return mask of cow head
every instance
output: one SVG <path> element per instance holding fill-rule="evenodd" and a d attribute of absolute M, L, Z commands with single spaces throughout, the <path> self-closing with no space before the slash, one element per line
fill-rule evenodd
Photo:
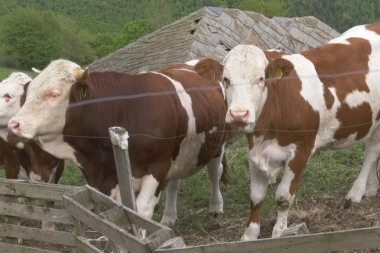
<path fill-rule="evenodd" d="M 62 134 L 65 123 L 65 115 L 69 105 L 70 94 L 74 85 L 86 79 L 88 75 L 88 71 L 83 69 L 77 64 L 67 60 L 55 60 L 48 65 L 45 69 L 41 71 L 37 77 L 30 82 L 27 91 L 25 102 L 18 113 L 9 121 L 8 126 L 10 132 L 17 136 L 28 139 L 32 139 L 38 137 L 41 141 L 46 142 L 50 140 L 54 140 L 56 136 Z"/>
<path fill-rule="evenodd" d="M 21 97 L 24 92 L 24 85 L 32 79 L 27 75 L 23 73 L 19 72 L 14 72 L 7 78 L 0 83 L 0 128 L 6 128 L 9 120 L 20 110 L 20 101 Z"/>

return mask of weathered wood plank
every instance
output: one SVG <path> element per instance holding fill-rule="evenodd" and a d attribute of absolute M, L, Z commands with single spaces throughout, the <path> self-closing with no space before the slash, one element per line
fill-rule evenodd
<path fill-rule="evenodd" d="M 77 247 L 78 252 L 83 253 L 102 253 L 104 252 L 100 250 L 94 246 L 90 243 L 89 244 L 88 239 L 81 237 L 76 237 L 75 239 Z"/>
<path fill-rule="evenodd" d="M 117 203 L 112 199 L 108 196 L 98 191 L 94 188 L 88 185 L 83 186 L 87 189 L 88 189 L 90 196 L 93 201 L 94 204 L 97 205 L 103 205 L 108 209 L 110 209 L 114 207 L 120 205 Z"/>
<path fill-rule="evenodd" d="M 26 181 L 16 180 L 12 180 L 0 179 L 0 194 L 5 195 L 20 196 L 39 199 L 47 200 L 62 201 L 62 195 L 65 193 L 70 192 L 74 190 L 79 187 L 59 185 L 44 183 L 35 183 Z"/>
<path fill-rule="evenodd" d="M 51 208 L 38 207 L 29 205 L 25 205 L 13 203 L 2 202 L 0 206 L 0 214 L 16 217 L 31 219 L 50 221 L 66 224 L 72 224 L 72 220 L 69 214 L 64 210 L 57 209 Z"/>
<path fill-rule="evenodd" d="M 0 201 L 9 202 L 12 203 L 16 203 L 18 202 L 18 198 L 14 196 L 4 195 L 0 195 Z M 14 225 L 18 225 L 19 223 L 19 218 L 17 217 L 10 216 L 6 216 L 6 224 Z M 5 242 L 10 243 L 17 243 L 18 241 L 18 239 L 17 238 L 7 237 L 5 238 Z M 1 202 L 0 202 L 0 206 L 2 206 Z"/>
<path fill-rule="evenodd" d="M 77 202 L 84 206 L 86 208 L 90 210 L 94 209 L 94 204 L 88 189 L 84 187 L 82 187 L 70 193 L 73 199 Z"/>
<path fill-rule="evenodd" d="M 167 240 L 171 239 L 175 237 L 174 231 L 173 231 L 170 229 L 163 229 L 156 231 L 156 232 L 149 235 L 145 240 L 147 243 L 149 247 L 152 252 L 156 249 L 160 247 L 163 243 L 169 241 Z"/>
<path fill-rule="evenodd" d="M 93 229 L 99 232 L 100 234 L 105 235 L 111 240 L 116 243 L 120 246 L 132 252 L 148 252 L 149 248 L 145 242 L 134 236 L 129 234 L 124 230 L 112 223 L 107 220 L 102 218 L 98 215 L 90 211 L 85 209 L 83 206 L 76 202 L 67 195 L 63 196 L 64 203 L 68 213 L 69 213 L 75 218 L 81 221 Z"/>
<path fill-rule="evenodd" d="M 118 206 L 101 213 L 98 215 L 106 219 L 115 224 L 116 224 L 123 229 L 127 231 L 129 231 L 132 227 L 127 215 L 127 212 L 120 206 Z"/>
<path fill-rule="evenodd" d="M 295 236 L 289 237 L 284 237 L 273 239 L 263 239 L 255 241 L 222 243 L 218 244 L 198 246 L 189 247 L 181 249 L 158 249 L 154 252 L 167 253 L 221 253 L 228 253 L 232 252 L 237 253 L 266 253 L 270 252 L 293 253 L 302 253 L 306 252 L 311 253 L 318 253 L 343 250 L 356 249 L 368 249 L 380 247 L 380 227 L 371 228 L 334 232 Z"/>
<path fill-rule="evenodd" d="M 136 212 L 127 208 L 123 207 L 127 212 L 128 216 L 130 222 L 137 225 L 137 226 L 147 230 L 147 231 L 151 233 L 161 229 L 170 229 L 160 223 L 153 220 L 144 218 L 142 217 Z"/>
<path fill-rule="evenodd" d="M 58 253 L 57 251 L 53 251 L 40 249 L 22 246 L 11 244 L 0 243 L 0 252 L 3 253 Z M 88 252 L 91 253 L 93 252 Z"/>
<path fill-rule="evenodd" d="M 73 235 L 71 232 L 53 231 L 41 230 L 43 229 L 22 226 L 7 224 L 0 224 L 0 236 L 5 236 L 24 239 L 25 240 L 32 240 L 50 243 L 71 246 L 75 246 L 75 243 Z"/>

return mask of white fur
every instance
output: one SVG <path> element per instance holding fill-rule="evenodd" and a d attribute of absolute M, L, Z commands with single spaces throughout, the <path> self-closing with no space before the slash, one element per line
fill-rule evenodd
<path fill-rule="evenodd" d="M 64 141 L 62 135 L 56 135 L 54 140 L 51 139 L 47 141 L 47 140 L 40 137 L 37 137 L 36 141 L 40 146 L 42 149 L 54 156 L 60 159 L 68 159 L 74 162 L 77 166 L 81 168 L 82 167 L 77 160 L 74 154 L 75 152 L 74 148 Z"/>
<path fill-rule="evenodd" d="M 191 66 L 195 66 L 199 61 L 199 59 L 195 59 L 191 60 L 184 63 Z"/>
<path fill-rule="evenodd" d="M 20 165 L 19 168 L 18 179 L 23 180 L 27 180 L 29 181 L 30 179 L 25 169 Z"/>
<path fill-rule="evenodd" d="M 121 204 L 122 204 L 120 190 L 118 183 L 111 191 L 110 198 L 114 200 L 115 200 L 116 203 Z"/>
<path fill-rule="evenodd" d="M 29 174 L 30 181 L 35 182 L 39 182 L 43 181 L 41 179 L 41 175 L 34 173 L 36 172 L 31 171 Z"/>
<path fill-rule="evenodd" d="M 65 113 L 68 107 L 69 101 L 68 97 L 71 86 L 75 83 L 74 72 L 81 67 L 80 66 L 72 62 L 65 60 L 55 60 L 50 63 L 43 71 L 30 82 L 25 103 L 16 115 L 11 119 L 9 125 L 13 122 L 18 122 L 20 125 L 20 130 L 17 134 L 22 137 L 33 139 L 37 134 L 44 137 L 39 139 L 44 142 L 48 142 L 51 139 L 56 140 L 57 136 L 51 136 L 50 133 L 62 133 L 65 123 Z M 54 99 L 48 96 L 43 96 L 40 94 L 45 94 L 47 90 L 61 93 L 59 97 Z"/>
<path fill-rule="evenodd" d="M 20 109 L 20 99 L 24 91 L 24 85 L 32 79 L 29 76 L 23 73 L 19 72 L 14 72 L 7 78 L 3 80 L 0 84 L 0 127 L 3 128 L 7 127 L 8 122 Z M 10 96 L 12 98 L 6 98 Z"/>
<path fill-rule="evenodd" d="M 138 212 L 143 216 L 148 218 L 152 218 L 155 205 L 157 204 L 159 200 L 159 195 L 157 198 L 155 195 L 159 182 L 151 175 L 146 175 L 142 177 L 142 182 L 141 189 L 138 196 L 137 195 L 136 203 Z"/>
<path fill-rule="evenodd" d="M 260 224 L 254 223 L 250 223 L 248 227 L 246 229 L 242 237 L 241 236 L 241 241 L 247 241 L 256 240 L 258 237 L 260 233 Z"/>
<path fill-rule="evenodd" d="M 224 68 L 223 73 L 223 78 L 228 78 L 230 82 L 230 86 L 226 89 L 226 98 L 228 107 L 228 111 L 248 111 L 248 124 L 245 129 L 248 132 L 252 131 L 256 120 L 261 111 L 266 99 L 267 91 L 264 85 L 265 71 L 268 62 L 262 50 L 252 45 L 238 45 L 231 50 L 226 56 L 223 61 Z M 231 124 L 231 120 L 228 112 L 226 116 L 226 122 Z M 260 78 L 264 78 L 261 81 Z"/>

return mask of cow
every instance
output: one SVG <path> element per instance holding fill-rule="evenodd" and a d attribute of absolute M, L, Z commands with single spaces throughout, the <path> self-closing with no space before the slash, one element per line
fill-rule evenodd
<path fill-rule="evenodd" d="M 29 76 L 21 72 L 13 72 L 9 77 L 3 80 L 0 84 L 0 160 L 4 167 L 5 171 L 5 175 L 7 179 L 18 179 L 38 182 L 57 183 L 62 174 L 64 167 L 64 161 L 56 158 L 41 149 L 33 140 L 23 143 L 18 139 L 10 135 L 7 128 L 8 122 L 18 111 L 21 107 L 21 98 L 24 93 L 24 86 L 32 80 Z M 46 230 L 54 230 L 54 223 L 49 221 L 42 221 L 42 228 Z M 52 207 L 55 202 L 49 201 L 45 201 L 45 207 Z"/>
<path fill-rule="evenodd" d="M 245 131 L 248 142 L 248 157 L 251 176 L 251 212 L 247 227 L 241 240 L 256 240 L 260 232 L 260 214 L 270 177 L 281 169 L 285 172 L 275 194 L 278 210 L 278 216 L 271 237 L 278 237 L 287 227 L 287 216 L 302 174 L 310 157 L 318 150 L 348 148 L 362 141 L 366 142 L 363 167 L 345 198 L 347 207 L 352 202 L 360 202 L 363 196 L 371 197 L 376 195 L 379 188 L 380 121 L 380 71 L 380 23 L 355 26 L 337 38 L 330 41 L 325 45 L 298 54 L 284 55 L 269 63 L 263 51 L 254 45 L 237 45 L 224 57 L 221 75 L 225 86 L 228 108 L 226 123 L 239 125 Z M 215 72 L 212 67 L 209 72 Z"/>
<path fill-rule="evenodd" d="M 136 202 L 138 213 L 150 219 L 167 180 L 169 192 L 177 192 L 179 179 L 185 178 L 193 174 L 203 167 L 207 165 L 208 175 L 213 185 L 209 211 L 215 214 L 223 212 L 223 202 L 219 187 L 219 182 L 223 169 L 221 163 L 224 151 L 226 106 L 223 94 L 219 83 L 203 77 L 193 71 L 186 69 L 168 69 L 157 72 L 150 72 L 133 75 L 114 72 L 91 72 L 68 60 L 58 59 L 50 63 L 41 73 L 29 83 L 24 104 L 20 110 L 8 123 L 9 130 L 13 135 L 23 138 L 36 140 L 44 150 L 61 159 L 70 159 L 81 169 L 88 183 L 120 203 L 120 195 L 112 147 L 108 134 L 108 128 L 114 126 L 125 127 L 129 134 L 129 153 L 132 172 L 132 184 L 137 196 Z M 161 223 L 172 223 L 177 219 L 175 210 L 165 210 Z"/>

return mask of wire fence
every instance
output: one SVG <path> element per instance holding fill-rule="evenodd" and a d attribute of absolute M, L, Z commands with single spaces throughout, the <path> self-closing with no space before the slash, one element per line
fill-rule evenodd
<path fill-rule="evenodd" d="M 151 92 L 119 96 L 106 97 L 87 100 L 82 101 L 69 104 L 69 108 L 74 108 L 99 103 L 104 103 L 116 101 L 137 99 L 161 96 L 173 95 L 177 95 L 182 92 L 188 93 L 213 91 L 222 89 L 221 85 L 215 85 L 217 86 L 187 88 L 182 90 L 177 90 L 157 92 Z M 353 71 L 335 74 L 303 75 L 282 77 L 281 79 L 271 78 L 267 78 L 266 81 L 277 81 L 276 85 L 280 85 L 283 82 L 293 79 L 297 79 L 318 78 L 321 84 L 324 85 L 323 81 L 320 79 L 347 77 L 358 75 L 365 75 L 380 72 L 380 68 L 375 70 L 369 70 Z M 352 128 L 376 124 L 377 120 L 373 119 L 372 121 L 349 125 L 342 126 L 311 129 L 294 130 L 265 128 L 263 129 L 255 128 L 255 131 L 269 131 L 287 133 L 304 133 L 328 131 L 338 129 Z M 159 139 L 168 139 L 183 138 L 188 135 L 180 135 L 165 137 L 154 136 L 143 133 L 129 133 L 129 136 L 141 136 Z M 73 135 L 64 134 L 62 136 L 76 138 L 90 138 L 109 139 L 109 136 L 95 136 Z M 215 133 L 237 133 L 242 132 L 242 128 L 231 130 L 220 130 L 212 131 Z M 39 109 L 33 110 L 33 114 L 39 111 L 48 110 L 52 110 L 67 109 L 67 107 L 53 107 L 55 108 Z M 253 84 L 242 83 L 234 84 L 238 87 L 250 86 Z M 380 83 L 378 91 L 379 94 L 379 100 L 380 98 Z M 267 99 L 271 99 L 268 95 Z"/>

